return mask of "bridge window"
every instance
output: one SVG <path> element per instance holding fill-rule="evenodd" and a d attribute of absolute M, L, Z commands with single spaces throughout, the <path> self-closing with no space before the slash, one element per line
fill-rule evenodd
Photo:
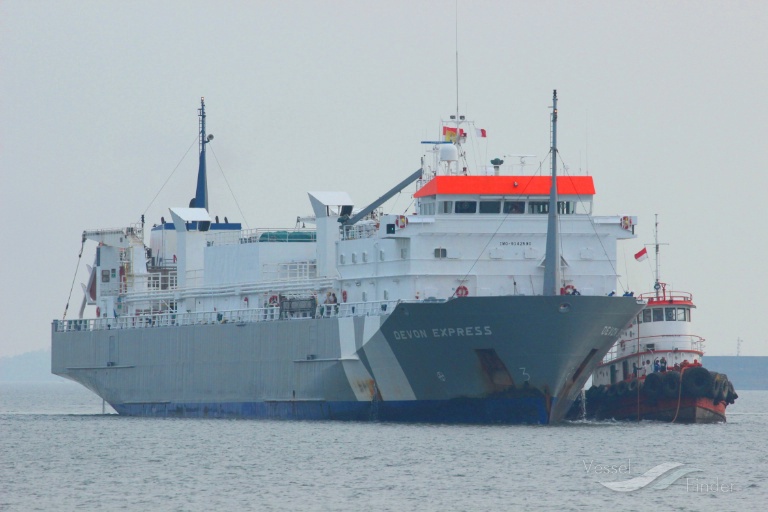
<path fill-rule="evenodd" d="M 440 201 L 439 203 L 438 212 L 442 214 L 449 214 L 453 212 L 453 201 Z"/>
<path fill-rule="evenodd" d="M 650 309 L 644 309 L 642 313 L 643 321 L 644 322 L 651 322 L 652 320 L 652 310 Z"/>
<path fill-rule="evenodd" d="M 525 210 L 525 201 L 504 201 L 504 208 L 503 213 L 508 214 L 523 214 Z"/>
<path fill-rule="evenodd" d="M 690 310 L 689 310 L 685 308 L 678 308 L 677 311 L 677 320 L 680 321 L 686 321 L 690 322 Z"/>
<path fill-rule="evenodd" d="M 533 214 L 548 214 L 549 208 L 549 203 L 545 201 L 530 201 L 528 204 L 528 213 Z"/>
<path fill-rule="evenodd" d="M 574 214 L 591 214 L 591 201 L 587 200 L 580 200 L 572 202 L 574 205 Z"/>
<path fill-rule="evenodd" d="M 664 308 L 654 308 L 652 309 L 653 315 L 653 322 L 664 321 Z"/>
<path fill-rule="evenodd" d="M 676 316 L 677 310 L 676 308 L 665 308 L 665 321 L 674 321 L 676 320 Z"/>
<path fill-rule="evenodd" d="M 477 201 L 455 201 L 455 213 L 460 214 L 473 214 L 477 212 Z"/>
<path fill-rule="evenodd" d="M 434 202 L 423 202 L 420 206 L 420 210 L 422 215 L 434 215 L 435 213 L 435 208 L 436 206 Z"/>
<path fill-rule="evenodd" d="M 479 213 L 498 214 L 501 210 L 501 201 L 480 201 L 479 208 Z"/>
<path fill-rule="evenodd" d="M 558 214 L 571 214 L 575 213 L 575 203 L 568 201 L 558 201 Z"/>

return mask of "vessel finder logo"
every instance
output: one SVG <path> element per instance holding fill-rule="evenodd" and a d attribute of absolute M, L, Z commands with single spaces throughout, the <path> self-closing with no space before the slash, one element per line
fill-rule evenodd
<path fill-rule="evenodd" d="M 683 467 L 685 464 L 673 462 L 667 462 L 658 465 L 650 469 L 641 475 L 627 480 L 607 482 L 599 482 L 604 486 L 612 490 L 620 492 L 629 492 L 650 486 L 652 489 L 659 490 L 665 489 L 684 476 L 694 472 L 700 472 L 700 469 Z"/>

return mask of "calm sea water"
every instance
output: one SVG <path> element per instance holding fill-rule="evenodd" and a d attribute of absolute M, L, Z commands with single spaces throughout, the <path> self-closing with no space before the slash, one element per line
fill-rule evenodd
<path fill-rule="evenodd" d="M 728 423 L 712 425 L 675 425 L 651 423 L 577 422 L 556 426 L 461 426 L 364 423 L 132 418 L 102 413 L 102 401 L 78 385 L 68 383 L 0 385 L 0 510 L 316 510 L 320 511 L 407 510 L 447 511 L 528 510 L 642 511 L 655 510 L 763 510 L 768 499 L 768 391 L 741 391 L 736 404 L 728 408 Z M 601 484 L 635 479 L 662 463 L 678 463 L 691 472 L 661 490 L 646 486 L 632 492 L 618 492 Z"/>

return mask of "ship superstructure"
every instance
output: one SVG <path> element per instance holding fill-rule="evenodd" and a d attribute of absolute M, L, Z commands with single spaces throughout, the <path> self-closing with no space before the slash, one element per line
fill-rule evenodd
<path fill-rule="evenodd" d="M 99 243 L 78 319 L 53 321 L 52 372 L 82 383 L 107 401 L 121 414 L 470 422 L 558 422 L 590 374 L 643 304 L 635 298 L 607 296 L 616 285 L 616 241 L 633 237 L 634 217 L 623 215 L 600 217 L 592 214 L 595 191 L 592 176 L 557 176 L 554 155 L 551 175 L 505 175 L 500 159 L 481 169 L 468 169 L 462 144 L 467 136 L 461 115 L 444 124 L 442 139 L 426 142 L 431 160 L 371 204 L 359 209 L 347 193 L 339 191 L 309 192 L 312 213 L 300 219 L 314 228 L 250 229 L 209 216 L 205 172 L 205 103 L 200 104 L 200 162 L 196 195 L 188 207 L 170 208 L 169 217 L 152 227 L 146 244 L 144 222 L 126 228 L 84 231 L 82 239 Z M 385 213 L 382 206 L 391 196 L 415 184 L 413 213 Z M 556 155 L 556 93 L 553 97 L 552 153 Z M 87 305 L 96 306 L 96 318 L 82 318 Z"/>

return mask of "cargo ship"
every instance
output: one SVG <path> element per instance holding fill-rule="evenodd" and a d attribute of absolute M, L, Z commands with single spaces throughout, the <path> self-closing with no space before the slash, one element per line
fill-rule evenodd
<path fill-rule="evenodd" d="M 691 293 L 670 290 L 659 278 L 658 217 L 655 224 L 655 274 L 654 291 L 638 296 L 648 304 L 624 332 L 592 374 L 592 386 L 585 392 L 583 408 L 577 401 L 569 418 L 578 417 L 581 411 L 589 419 L 644 420 L 684 423 L 713 423 L 726 421 L 726 408 L 739 397 L 727 375 L 703 367 L 704 339 L 694 333 L 692 317 L 695 307 Z M 634 256 L 639 260 L 647 259 L 647 247 Z"/>
<path fill-rule="evenodd" d="M 368 205 L 359 209 L 345 191 L 308 192 L 311 214 L 300 216 L 292 228 L 248 229 L 209 213 L 205 148 L 213 137 L 206 132 L 205 101 L 199 107 L 199 164 L 195 194 L 188 207 L 174 207 L 150 229 L 143 220 L 122 228 L 85 230 L 82 235 L 82 252 L 95 243 L 95 253 L 77 318 L 63 318 L 52 321 L 52 372 L 80 383 L 108 402 L 120 415 L 469 423 L 556 423 L 562 421 L 588 377 L 644 304 L 636 298 L 607 296 L 616 285 L 616 242 L 634 237 L 635 216 L 593 216 L 594 183 L 591 176 L 557 176 L 557 95 L 554 91 L 551 118 L 551 173 L 534 175 L 509 173 L 501 158 L 471 169 L 466 155 L 467 138 L 486 135 L 457 112 L 443 122 L 435 140 L 422 141 L 421 167 Z M 383 204 L 408 187 L 413 197 L 413 211 L 385 212 Z"/>

